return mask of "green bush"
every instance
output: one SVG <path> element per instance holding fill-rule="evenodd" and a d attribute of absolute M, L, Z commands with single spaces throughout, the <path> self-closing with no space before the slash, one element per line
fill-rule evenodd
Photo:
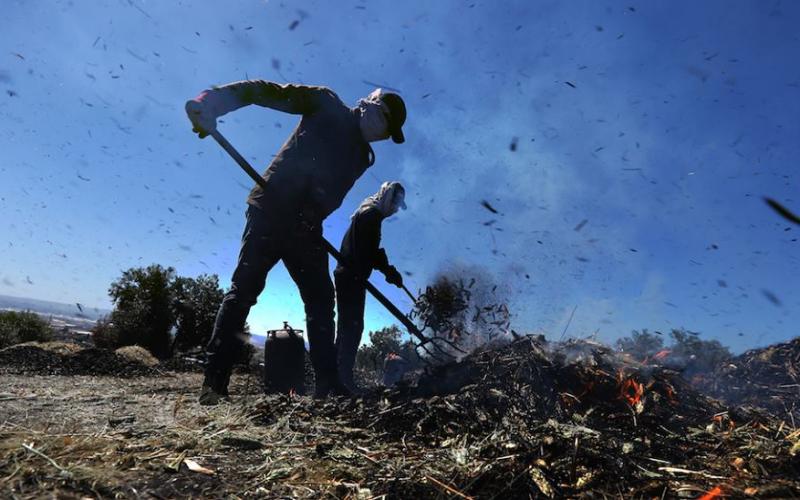
<path fill-rule="evenodd" d="M 111 315 L 97 322 L 92 331 L 92 338 L 98 347 L 112 349 L 130 345 L 138 345 L 147 349 L 155 356 L 162 359 L 171 356 L 174 349 L 187 350 L 207 344 L 211 336 L 217 312 L 223 296 L 217 275 L 201 275 L 195 278 L 177 276 L 174 268 L 155 264 L 145 267 L 131 268 L 123 272 L 121 277 L 111 283 L 109 291 L 114 307 Z"/>
<path fill-rule="evenodd" d="M 95 326 L 91 330 L 91 336 L 94 343 L 97 347 L 114 350 L 122 346 L 121 345 L 119 333 L 108 316 L 106 316 L 96 322 Z"/>
<path fill-rule="evenodd" d="M 20 343 L 32 341 L 48 341 L 53 339 L 53 331 L 49 321 L 44 320 L 38 315 L 32 312 L 28 311 L 19 312 L 15 311 L 0 311 L 0 348 Z"/>

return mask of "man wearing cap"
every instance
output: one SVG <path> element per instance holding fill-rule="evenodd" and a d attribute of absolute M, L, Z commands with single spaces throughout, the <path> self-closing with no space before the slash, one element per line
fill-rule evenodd
<path fill-rule="evenodd" d="M 344 104 L 332 90 L 322 87 L 277 83 L 261 80 L 238 82 L 206 90 L 186 104 L 186 111 L 196 133 L 202 138 L 215 130 L 217 117 L 247 105 L 254 104 L 301 116 L 297 126 L 262 176 L 266 182 L 266 190 L 257 184 L 249 194 L 245 225 L 238 261 L 231 280 L 231 285 L 219 309 L 208 351 L 208 362 L 200 398 L 201 404 L 215 404 L 228 393 L 227 388 L 233 364 L 243 346 L 243 329 L 248 314 L 263 289 L 268 271 L 281 260 L 298 288 L 305 307 L 310 353 L 316 381 L 315 397 L 347 393 L 338 381 L 334 340 L 334 289 L 329 274 L 327 253 L 321 242 L 323 220 L 338 207 L 353 184 L 374 162 L 374 154 L 369 143 L 391 137 L 396 144 L 404 141 L 402 126 L 406 117 L 405 102 L 397 95 L 377 89 L 352 108 Z"/>
<path fill-rule="evenodd" d="M 385 250 L 380 247 L 382 221 L 401 209 L 406 209 L 405 198 L 405 190 L 399 182 L 384 182 L 376 194 L 366 197 L 351 217 L 351 223 L 343 239 L 340 250 L 343 260 L 335 269 L 334 274 L 336 288 L 337 328 L 336 344 L 339 375 L 339 380 L 350 392 L 358 392 L 352 372 L 363 331 L 366 290 L 365 282 L 375 268 L 384 274 L 388 283 L 401 287 L 403 286 L 402 276 L 394 266 L 390 265 Z"/>

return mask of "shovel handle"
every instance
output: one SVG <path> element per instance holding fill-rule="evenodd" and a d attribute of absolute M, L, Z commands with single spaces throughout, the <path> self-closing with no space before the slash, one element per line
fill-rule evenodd
<path fill-rule="evenodd" d="M 417 300 L 407 287 L 405 285 L 401 285 L 402 288 L 415 305 L 416 305 Z"/>

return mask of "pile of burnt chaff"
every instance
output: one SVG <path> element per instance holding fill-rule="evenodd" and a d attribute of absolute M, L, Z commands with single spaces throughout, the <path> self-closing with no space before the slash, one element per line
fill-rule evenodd
<path fill-rule="evenodd" d="M 698 497 L 703 495 L 777 497 L 800 496 L 800 432 L 791 422 L 754 408 L 730 408 L 698 393 L 674 371 L 630 363 L 602 345 L 582 341 L 550 346 L 542 338 L 525 337 L 500 348 L 475 352 L 460 361 L 431 368 L 416 384 L 372 393 L 360 399 L 319 401 L 283 397 L 258 403 L 252 416 L 261 426 L 283 426 L 287 439 L 311 450 L 303 459 L 315 462 L 305 467 L 342 484 L 357 485 L 358 494 L 397 497 L 444 495 L 463 498 L 592 497 Z M 292 490 L 289 484 L 276 485 L 275 493 Z"/>
<path fill-rule="evenodd" d="M 693 383 L 701 391 L 733 405 L 745 404 L 762 408 L 773 414 L 791 419 L 800 426 L 800 336 L 788 342 L 748 351 L 717 367 L 712 373 L 704 374 L 694 378 Z"/>
<path fill-rule="evenodd" d="M 10 346 L 0 350 L 0 373 L 39 375 L 104 375 L 120 377 L 149 376 L 160 374 L 155 365 L 159 362 L 142 348 L 137 346 L 130 346 L 114 350 L 91 347 L 85 348 L 73 343 L 59 342 L 30 342 Z"/>

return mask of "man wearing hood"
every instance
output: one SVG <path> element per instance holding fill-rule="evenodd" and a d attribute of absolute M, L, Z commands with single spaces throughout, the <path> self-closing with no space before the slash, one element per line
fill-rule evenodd
<path fill-rule="evenodd" d="M 384 274 L 388 283 L 401 287 L 403 286 L 402 276 L 394 266 L 390 265 L 385 250 L 380 247 L 382 221 L 401 209 L 406 209 L 405 198 L 405 190 L 399 182 L 384 182 L 377 193 L 365 199 L 351 217 L 351 223 L 343 239 L 340 250 L 343 260 L 335 269 L 334 274 L 336 288 L 337 326 L 336 348 L 340 382 L 351 392 L 358 391 L 352 375 L 356 356 L 363 332 L 366 289 L 365 282 L 375 268 Z"/>
<path fill-rule="evenodd" d="M 406 117 L 405 103 L 398 95 L 377 89 L 352 108 L 345 105 L 333 91 L 327 88 L 255 80 L 238 82 L 206 90 L 186 104 L 186 111 L 196 132 L 202 138 L 215 130 L 218 117 L 244 106 L 253 104 L 301 116 L 299 123 L 262 176 L 266 182 L 266 189 L 257 184 L 249 194 L 245 226 L 237 265 L 232 277 L 231 286 L 219 309 L 208 351 L 208 362 L 200 398 L 201 404 L 215 404 L 228 393 L 227 388 L 233 364 L 243 346 L 244 326 L 249 311 L 264 288 L 268 271 L 281 260 L 298 288 L 305 307 L 310 353 L 316 381 L 315 397 L 346 392 L 338 381 L 334 340 L 334 290 L 329 274 L 327 253 L 322 244 L 322 221 L 339 206 L 352 185 L 375 160 L 369 143 L 390 138 L 396 143 L 404 142 L 402 127 Z"/>

